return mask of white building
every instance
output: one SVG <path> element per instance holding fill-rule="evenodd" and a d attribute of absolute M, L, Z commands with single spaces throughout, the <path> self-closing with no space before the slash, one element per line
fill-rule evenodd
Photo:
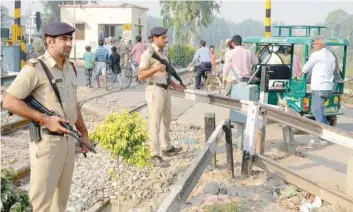
<path fill-rule="evenodd" d="M 147 41 L 147 13 L 148 9 L 140 6 L 129 4 L 124 4 L 120 5 L 60 5 L 61 15 L 61 21 L 74 25 L 76 19 L 76 58 L 82 58 L 85 51 L 85 46 L 90 45 L 92 48 L 92 52 L 94 52 L 98 45 L 98 40 L 101 29 L 105 29 L 105 37 L 113 37 L 117 38 L 121 35 L 126 43 L 130 39 L 134 44 L 136 35 L 140 34 L 143 40 Z M 74 58 L 74 49 L 69 57 Z M 139 31 L 139 26 L 141 27 L 140 32 Z"/>

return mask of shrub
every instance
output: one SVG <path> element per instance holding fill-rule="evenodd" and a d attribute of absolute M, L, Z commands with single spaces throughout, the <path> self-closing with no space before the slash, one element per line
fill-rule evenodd
<path fill-rule="evenodd" d="M 191 62 L 196 51 L 196 50 L 193 46 L 189 45 L 183 46 L 185 45 L 177 44 L 170 47 L 169 46 L 168 53 L 168 57 L 170 61 L 173 65 L 179 65 L 183 67 L 187 67 L 190 62 Z"/>
<path fill-rule="evenodd" d="M 150 153 L 146 142 L 148 138 L 147 123 L 145 119 L 138 113 L 134 113 L 133 115 L 130 115 L 127 109 L 124 113 L 113 113 L 108 116 L 104 121 L 99 124 L 95 131 L 90 137 L 97 142 L 103 149 L 110 150 L 110 154 L 112 158 L 117 159 L 121 158 L 125 162 L 130 165 L 135 165 L 139 167 L 143 167 L 148 165 L 148 161 Z"/>
<path fill-rule="evenodd" d="M 1 207 L 1 212 L 31 212 L 32 208 L 27 191 L 21 189 L 14 185 L 12 180 L 16 176 L 16 172 L 14 169 L 10 168 L 8 169 L 2 169 L 1 172 L 1 202 L 0 209 Z"/>
<path fill-rule="evenodd" d="M 129 165 L 134 165 L 141 168 L 150 165 L 149 159 L 150 157 L 150 152 L 146 142 L 148 138 L 147 121 L 138 113 L 130 114 L 127 109 L 124 113 L 112 113 L 97 127 L 94 133 L 89 136 L 94 140 L 97 141 L 102 148 L 110 151 L 110 156 L 117 160 L 117 171 L 109 169 L 108 172 L 118 183 L 118 211 L 120 211 L 120 192 L 121 182 L 120 178 L 121 172 L 119 162 L 120 158 Z"/>

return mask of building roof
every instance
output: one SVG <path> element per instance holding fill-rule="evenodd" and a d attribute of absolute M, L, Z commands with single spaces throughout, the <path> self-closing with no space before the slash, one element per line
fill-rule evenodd
<path fill-rule="evenodd" d="M 91 5 L 85 4 L 67 5 L 59 5 L 59 7 L 64 8 L 136 8 L 142 10 L 148 11 L 150 9 L 148 8 L 147 8 L 132 4 L 122 3 L 124 4 L 118 5 L 101 5 L 89 4 Z"/>

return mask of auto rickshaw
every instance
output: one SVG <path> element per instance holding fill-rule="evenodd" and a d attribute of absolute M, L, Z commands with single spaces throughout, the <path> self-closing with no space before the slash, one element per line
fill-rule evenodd
<path fill-rule="evenodd" d="M 320 30 L 326 27 L 320 26 L 276 26 L 279 30 L 278 36 L 268 37 L 247 37 L 243 39 L 243 45 L 254 44 L 254 50 L 259 57 L 259 61 L 258 65 L 253 66 L 253 77 L 249 80 L 248 85 L 257 85 L 257 99 L 265 103 L 273 105 L 281 105 L 288 111 L 295 114 L 314 119 L 311 108 L 310 74 L 306 74 L 302 77 L 298 77 L 298 71 L 300 72 L 306 61 L 308 60 L 310 51 L 313 51 L 312 47 L 313 43 L 313 29 L 317 30 L 316 35 L 320 35 Z M 347 48 L 349 44 L 348 40 L 341 38 L 325 38 L 326 46 L 336 57 L 336 66 L 333 93 L 325 103 L 326 107 L 325 114 L 330 125 L 333 126 L 337 123 L 337 115 L 344 114 L 340 112 L 341 104 L 341 97 L 344 91 L 344 82 L 346 70 Z M 303 55 L 299 70 L 295 63 L 298 57 L 294 54 L 295 50 Z M 293 29 L 303 29 L 306 31 L 300 36 L 293 36 Z M 340 57 L 333 51 L 342 50 L 343 55 Z M 283 36 L 282 29 L 288 29 L 288 36 Z M 264 94 L 261 99 L 261 92 Z"/>

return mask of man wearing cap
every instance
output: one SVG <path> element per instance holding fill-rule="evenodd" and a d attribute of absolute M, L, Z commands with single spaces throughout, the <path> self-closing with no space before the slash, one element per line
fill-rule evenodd
<path fill-rule="evenodd" d="M 152 154 L 152 163 L 157 166 L 164 167 L 170 166 L 168 162 L 162 159 L 160 149 L 160 140 L 162 143 L 162 153 L 166 156 L 172 156 L 183 150 L 181 147 L 177 148 L 171 145 L 171 140 L 169 135 L 170 125 L 172 120 L 171 109 L 171 94 L 167 87 L 171 86 L 178 90 L 183 91 L 184 87 L 181 85 L 176 83 L 170 79 L 170 74 L 166 72 L 166 66 L 162 64 L 152 57 L 153 51 L 163 59 L 168 60 L 166 55 L 163 49 L 166 45 L 168 40 L 166 34 L 168 29 L 161 27 L 156 27 L 151 30 L 152 43 L 141 56 L 138 74 L 139 81 L 146 80 L 148 84 L 145 95 L 148 106 L 149 118 L 149 128 L 150 146 Z"/>
<path fill-rule="evenodd" d="M 75 151 L 75 140 L 70 136 L 66 135 L 70 132 L 61 126 L 59 122 L 67 122 L 76 127 L 81 134 L 85 142 L 89 145 L 88 133 L 76 97 L 76 78 L 73 64 L 68 60 L 72 47 L 72 33 L 76 30 L 66 23 L 58 22 L 53 22 L 44 26 L 43 30 L 45 34 L 45 42 L 47 49 L 44 54 L 36 59 L 30 59 L 8 89 L 3 101 L 3 106 L 13 113 L 39 123 L 41 135 L 37 141 L 29 142 L 29 147 L 31 168 L 29 193 L 34 212 L 57 212 L 66 211 L 74 167 Z M 48 109 L 53 111 L 60 116 L 48 116 L 30 108 L 27 104 L 21 100 L 31 95 Z M 52 75 L 53 88 L 56 83 L 56 85 L 60 98 L 57 97 L 45 71 Z M 82 148 L 80 152 L 87 152 L 88 148 Z M 39 62 L 43 61 L 43 66 Z"/>

